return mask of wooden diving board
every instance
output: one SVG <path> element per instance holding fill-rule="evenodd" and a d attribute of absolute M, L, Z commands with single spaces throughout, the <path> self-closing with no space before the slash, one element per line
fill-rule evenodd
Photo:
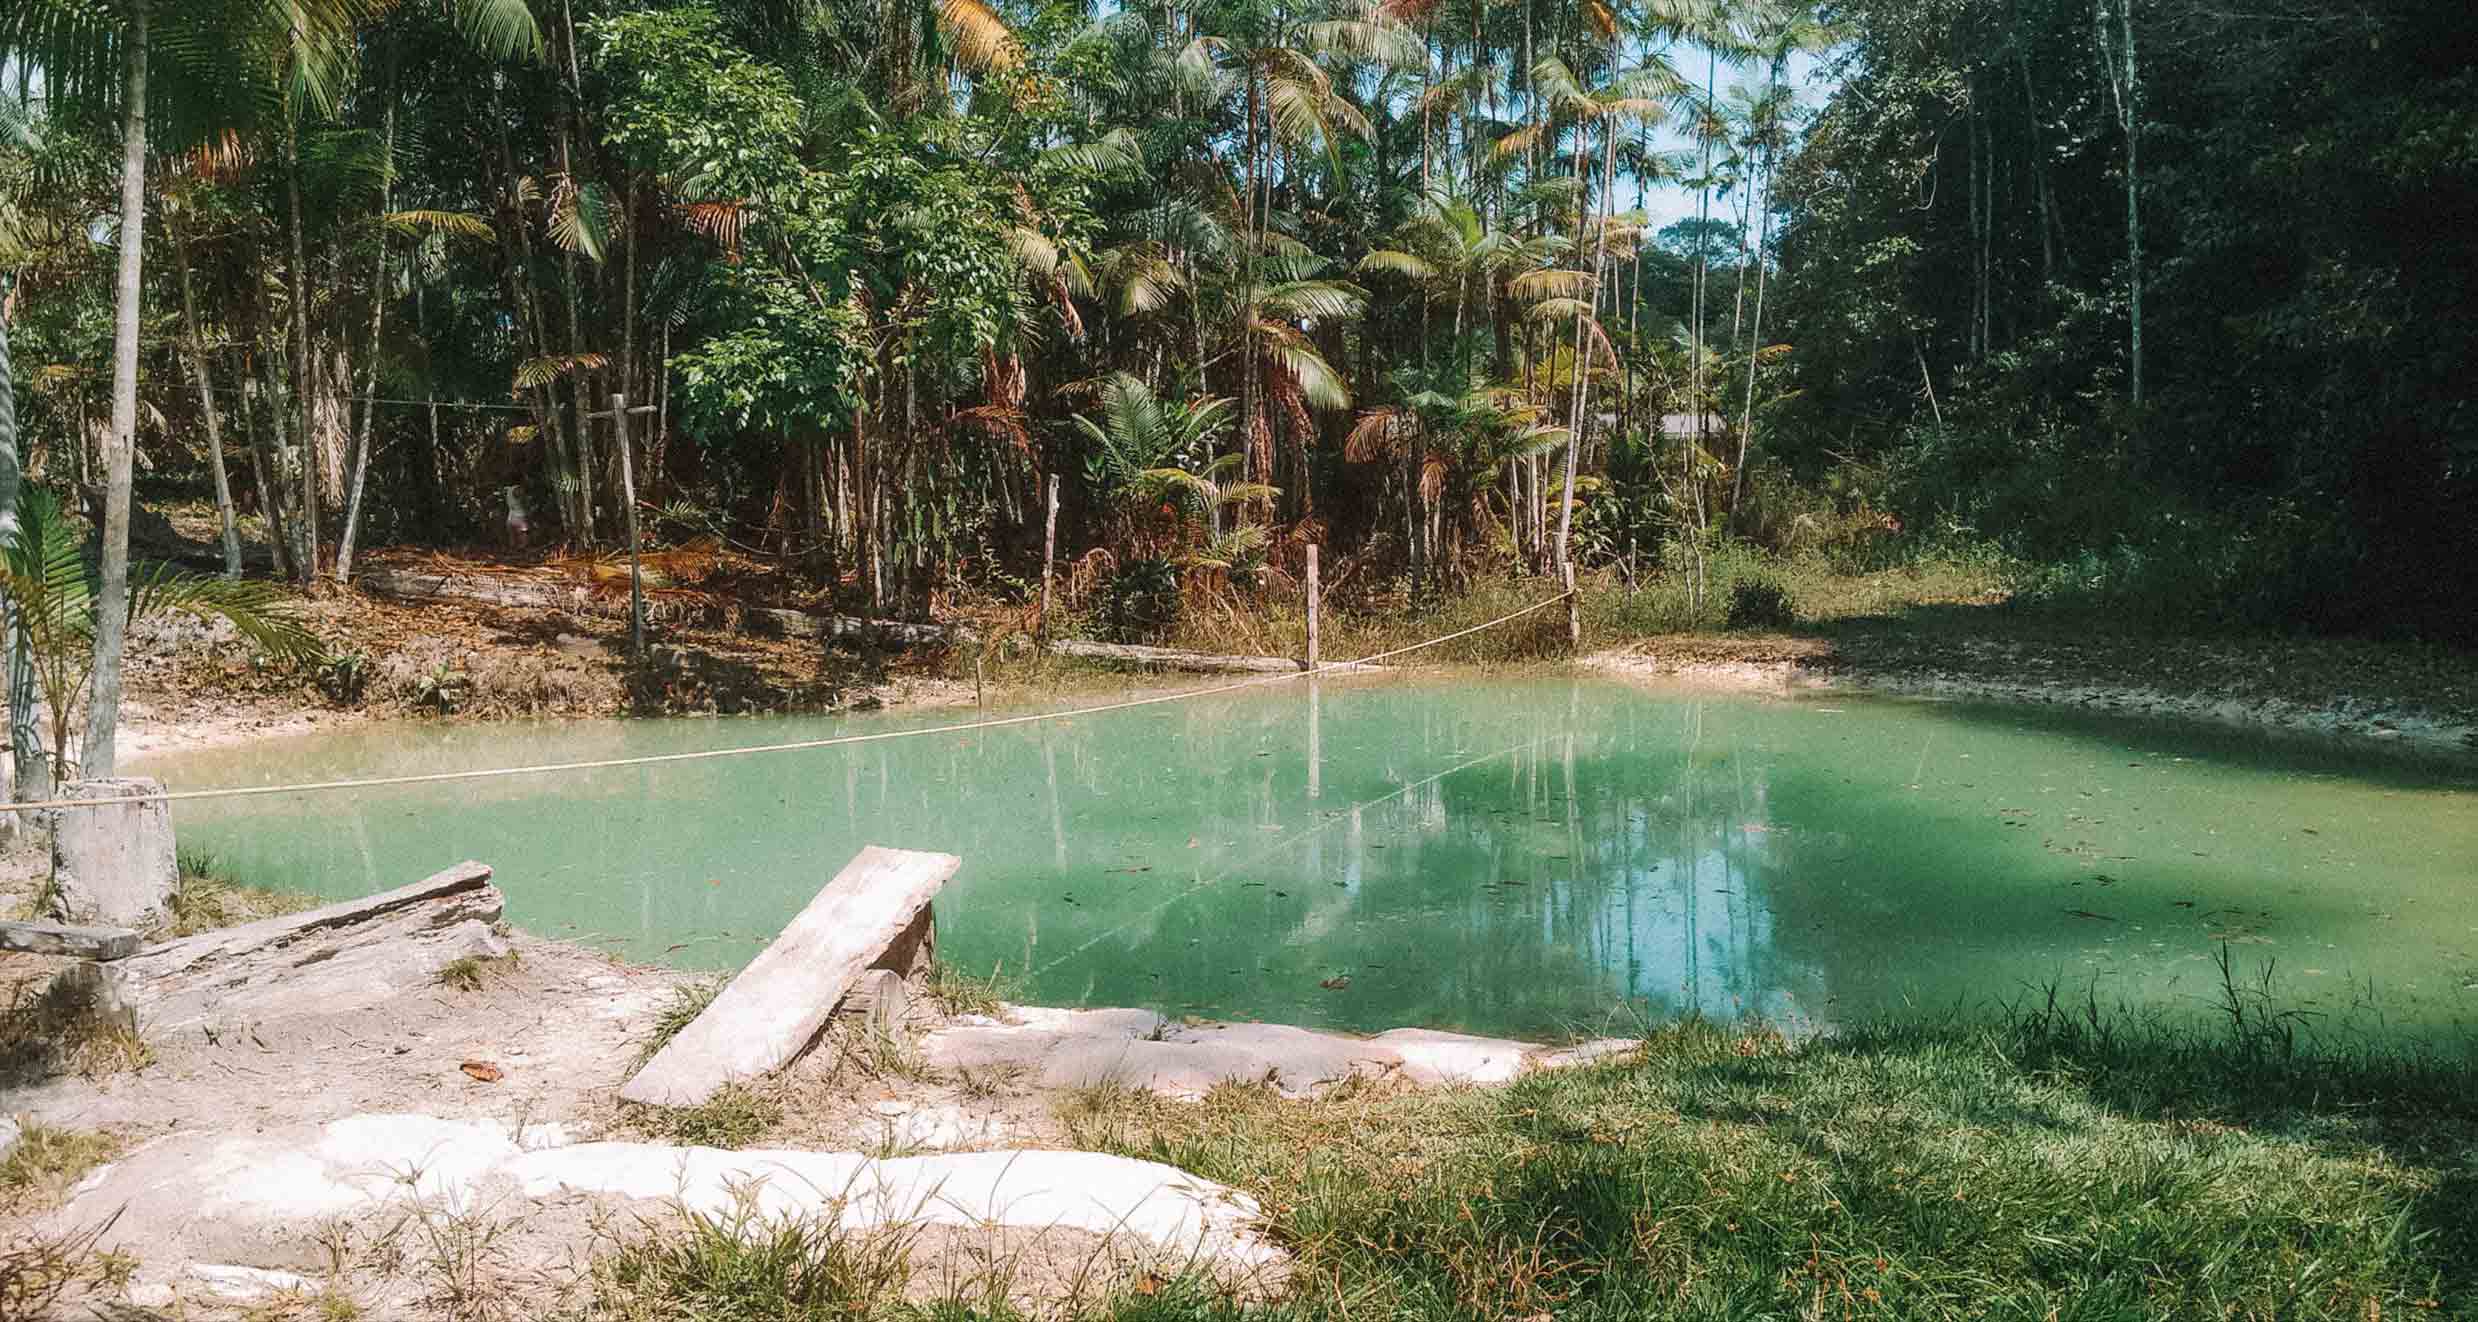
<path fill-rule="evenodd" d="M 814 1042 L 837 1006 L 861 975 L 893 953 L 907 963 L 926 938 L 931 899 L 961 864 L 956 856 L 869 846 L 847 863 L 769 946 L 620 1090 L 622 1100 L 665 1106 L 701 1105 L 727 1084 L 777 1071 L 792 1062 Z"/>

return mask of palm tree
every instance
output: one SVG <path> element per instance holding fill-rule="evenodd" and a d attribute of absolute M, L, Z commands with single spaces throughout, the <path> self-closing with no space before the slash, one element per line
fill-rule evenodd
<path fill-rule="evenodd" d="M 68 738 L 75 707 L 87 697 L 99 664 L 98 646 L 108 604 L 99 591 L 94 568 L 85 561 L 77 530 L 62 517 L 52 494 L 38 486 L 21 487 L 13 537 L 0 548 L 0 587 L 13 603 L 18 626 L 25 631 L 52 728 L 50 755 L 54 775 L 68 775 Z M 139 563 L 126 568 L 129 595 L 121 627 L 156 614 L 174 612 L 226 620 L 264 651 L 281 660 L 311 660 L 323 651 L 319 642 L 292 614 L 279 588 L 266 583 L 198 575 L 166 565 Z"/>
<path fill-rule="evenodd" d="M 0 62 L 17 61 L 41 72 L 49 98 L 90 106 L 99 117 L 117 109 L 123 124 L 119 210 L 111 429 L 106 458 L 101 568 L 84 759 L 88 774 L 104 778 L 114 771 L 122 663 L 131 587 L 128 542 L 137 409 L 138 348 L 149 114 L 150 55 L 156 15 L 151 0 L 115 0 L 107 6 L 62 0 L 23 0 L 0 24 Z M 323 87 L 343 54 L 349 0 L 211 0 L 166 13 L 167 36 L 178 35 L 182 51 L 216 49 L 233 33 L 285 32 L 316 58 L 302 64 L 300 82 L 307 88 Z M 193 68 L 171 70 L 175 77 L 212 74 Z M 199 110 L 209 110 L 212 95 L 200 97 Z M 185 119 L 190 128 L 211 114 Z"/>
<path fill-rule="evenodd" d="M 1593 234 L 1594 257 L 1589 275 L 1589 295 L 1575 313 L 1575 370 L 1564 465 L 1562 498 L 1555 559 L 1562 566 L 1567 560 L 1578 454 L 1587 415 L 1590 349 L 1595 341 L 1606 350 L 1606 340 L 1597 327 L 1598 302 L 1604 282 L 1613 197 L 1616 144 L 1619 122 L 1653 123 L 1663 114 L 1663 98 L 1675 96 L 1683 85 L 1662 56 L 1652 56 L 1636 69 L 1612 77 L 1599 88 L 1586 87 L 1562 61 L 1552 57 L 1539 65 L 1533 77 L 1558 110 L 1578 121 L 1577 175 L 1583 177 L 1588 127 L 1596 122 L 1602 130 L 1602 169 L 1598 221 Z M 1587 194 L 1578 198 L 1578 219 Z"/>
<path fill-rule="evenodd" d="M 180 146 L 253 117 L 263 88 L 280 86 L 288 113 L 300 106 L 329 107 L 352 60 L 356 23 L 384 12 L 395 0 L 190 0 L 158 10 L 153 0 L 20 0 L 0 21 L 0 63 L 15 62 L 41 73 L 48 98 L 88 106 L 99 117 L 118 111 L 123 122 L 110 445 L 106 458 L 102 564 L 96 609 L 92 686 L 82 758 L 84 774 L 105 778 L 114 772 L 123 651 L 131 597 L 128 537 L 137 409 L 138 342 L 151 75 L 171 90 L 170 117 L 158 115 L 154 137 Z M 522 0 L 452 0 L 457 22 L 480 43 L 501 51 L 539 44 L 540 34 Z M 158 43 L 174 57 L 159 70 L 149 64 Z M 302 266 L 295 234 L 296 285 Z"/>
<path fill-rule="evenodd" d="M 1745 488 L 1745 472 L 1754 430 L 1753 417 L 1759 361 L 1766 352 L 1761 337 L 1767 284 L 1771 178 L 1800 114 L 1797 98 L 1782 82 L 1791 56 L 1802 51 L 1821 51 L 1837 38 L 1835 32 L 1818 19 L 1811 0 L 1781 0 L 1759 17 L 1750 43 L 1767 64 L 1767 81 L 1761 93 L 1743 98 L 1741 118 L 1755 170 L 1750 206 L 1757 214 L 1755 249 L 1756 295 L 1748 349 L 1746 397 L 1738 441 L 1730 517 L 1736 523 Z"/>
<path fill-rule="evenodd" d="M 1259 314 L 1280 315 L 1295 295 L 1320 304 L 1333 301 L 1311 291 L 1277 292 L 1280 286 L 1300 284 L 1298 277 L 1259 271 L 1268 264 L 1295 269 L 1302 251 L 1276 240 L 1271 227 L 1274 182 L 1272 152 L 1281 143 L 1315 150 L 1337 178 L 1343 173 L 1339 144 L 1344 137 L 1368 138 L 1372 127 L 1320 61 L 1327 58 L 1358 59 L 1384 64 L 1408 63 L 1409 43 L 1398 25 L 1380 18 L 1287 22 L 1279 14 L 1251 25 L 1256 31 L 1235 38 L 1209 34 L 1195 37 L 1180 56 L 1181 63 L 1199 83 L 1213 72 L 1239 81 L 1243 107 L 1242 227 L 1246 234 L 1235 319 L 1241 343 L 1240 420 L 1255 482 L 1269 480 L 1272 460 L 1271 429 L 1259 392 L 1259 361 L 1297 361 L 1305 340 L 1269 324 Z M 1322 373 L 1280 367 L 1269 374 L 1285 408 L 1297 411 L 1296 392 L 1346 405 L 1338 380 L 1312 350 L 1305 351 Z M 1309 384 L 1318 375 L 1334 380 L 1331 392 Z"/>
<path fill-rule="evenodd" d="M 1431 385 L 1408 373 L 1402 403 L 1363 411 L 1345 442 L 1345 458 L 1353 462 L 1401 461 L 1410 467 L 1406 500 L 1417 500 L 1417 513 L 1406 513 L 1438 579 L 1447 576 L 1433 565 L 1452 566 L 1466 530 L 1482 523 L 1482 494 L 1488 479 L 1503 468 L 1564 443 L 1568 429 L 1547 423 L 1544 410 L 1515 386 L 1449 377 L 1443 374 Z M 1452 536 L 1446 525 L 1448 512 L 1460 510 Z M 1449 496 L 1459 490 L 1470 497 L 1458 503 Z"/>

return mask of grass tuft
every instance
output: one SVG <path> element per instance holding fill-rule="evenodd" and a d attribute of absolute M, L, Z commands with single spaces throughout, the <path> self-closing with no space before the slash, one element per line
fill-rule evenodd
<path fill-rule="evenodd" d="M 655 1017 L 651 1033 L 640 1046 L 631 1067 L 632 1071 L 649 1061 L 704 1011 L 729 982 L 720 977 L 676 985 Z"/>
<path fill-rule="evenodd" d="M 746 1147 L 781 1122 L 784 1109 L 775 1098 L 736 1082 L 726 1085 L 702 1104 L 683 1108 L 621 1103 L 621 1124 L 647 1138 L 682 1145 L 734 1149 Z"/>
<path fill-rule="evenodd" d="M 160 936 L 182 937 L 318 907 L 324 900 L 312 895 L 245 885 L 230 877 L 213 854 L 184 848 L 178 851 L 179 880 L 167 906 L 169 922 Z"/>
<path fill-rule="evenodd" d="M 106 1132 L 68 1129 L 29 1119 L 24 1121 L 17 1141 L 0 1161 L 0 1192 L 12 1199 L 32 1197 L 43 1201 L 63 1195 L 95 1167 L 116 1157 L 122 1148 L 121 1140 Z"/>
<path fill-rule="evenodd" d="M 976 975 L 943 961 L 935 961 L 928 967 L 923 991 L 944 1015 L 953 1016 L 969 1014 L 993 1017 L 1002 1015 L 1009 997 L 1018 994 L 1014 981 L 1004 976 L 997 965 L 986 975 Z"/>
<path fill-rule="evenodd" d="M 438 985 L 465 992 L 479 991 L 492 980 L 512 975 L 520 967 L 521 957 L 517 952 L 511 951 L 501 956 L 464 956 L 442 965 L 434 976 L 434 982 Z"/>
<path fill-rule="evenodd" d="M 730 1212 L 716 1215 L 682 1211 L 676 1224 L 654 1226 L 595 1261 L 592 1272 L 595 1315 L 630 1322 L 692 1317 L 707 1322 L 833 1322 L 880 1313 L 899 1303 L 909 1277 L 909 1238 L 903 1231 L 849 1232 L 824 1221 L 766 1219 L 745 1201 Z"/>

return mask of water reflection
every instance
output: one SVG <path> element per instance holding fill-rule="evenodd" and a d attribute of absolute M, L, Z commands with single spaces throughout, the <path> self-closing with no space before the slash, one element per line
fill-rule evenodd
<path fill-rule="evenodd" d="M 1803 1027 L 1904 1003 L 1999 996 L 2047 978 L 2090 979 L 2126 999 L 2171 1004 L 2189 995 L 2217 943 L 2236 931 L 2333 988 L 2375 970 L 2416 1020 L 2456 1020 L 2478 979 L 2478 905 L 2464 884 L 2478 823 L 2466 782 L 2387 783 L 2292 756 L 2222 756 L 2192 732 L 2020 723 L 1907 704 L 1658 697 L 1605 684 L 1530 681 L 1475 687 L 1350 680 L 1040 724 L 771 755 L 379 791 L 357 798 L 185 805 L 183 837 L 243 873 L 344 894 L 384 888 L 469 855 L 495 864 L 519 924 L 693 967 L 739 965 L 862 843 L 958 852 L 966 865 L 940 902 L 942 949 L 959 964 L 1027 977 L 1031 998 L 1369 1028 L 1416 1024 L 1529 1034 L 1690 1013 Z M 161 765 L 185 787 L 638 755 L 882 729 L 903 719 L 395 728 Z"/>

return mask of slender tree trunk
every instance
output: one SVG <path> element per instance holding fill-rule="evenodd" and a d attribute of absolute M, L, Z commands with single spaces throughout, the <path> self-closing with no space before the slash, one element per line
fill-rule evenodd
<path fill-rule="evenodd" d="M 1747 391 L 1733 480 L 1730 520 L 1732 527 L 1739 526 L 1745 488 L 1746 470 L 1752 443 L 1752 415 L 1757 385 L 1758 358 L 1762 350 L 1761 326 L 1764 312 L 1767 268 L 1764 255 L 1768 240 L 1769 215 L 1768 210 L 1758 213 L 1758 237 L 1755 255 L 1757 267 L 1755 300 L 1750 338 Z"/>
<path fill-rule="evenodd" d="M 94 660 L 80 775 L 89 780 L 114 775 L 123 659 L 129 610 L 129 531 L 136 423 L 146 138 L 149 11 L 147 0 L 132 0 L 127 38 L 127 83 L 118 243 L 111 451 L 107 463 L 101 574 L 95 609 Z"/>
<path fill-rule="evenodd" d="M 318 564 L 318 467 L 311 422 L 312 377 L 307 315 L 310 292 L 305 258 L 300 183 L 297 116 L 288 116 L 286 127 L 286 179 L 291 281 L 289 349 L 292 379 L 288 398 L 294 442 L 301 448 L 299 535 L 295 568 L 301 586 L 308 588 L 316 577 Z"/>
<path fill-rule="evenodd" d="M 1582 441 L 1589 400 L 1586 346 L 1584 336 L 1587 320 L 1596 320 L 1606 267 L 1607 243 L 1614 178 L 1614 122 L 1604 116 L 1604 172 L 1594 257 L 1590 317 L 1578 316 L 1578 351 L 1575 363 L 1575 392 L 1570 433 L 1566 450 L 1556 558 L 1558 565 L 1566 564 L 1570 554 L 1570 534 L 1578 453 Z"/>
<path fill-rule="evenodd" d="M 0 599 L 6 611 L 0 622 L 5 625 L 8 693 L 8 721 L 13 770 L 12 799 L 20 802 L 49 796 L 51 777 L 33 715 L 37 695 L 28 629 L 13 600 Z M 22 469 L 8 333 L 8 316 L 14 280 L 0 280 L 0 545 L 14 544 L 21 530 L 18 515 L 22 481 Z M 24 814 L 10 814 L 10 830 L 21 831 L 27 826 Z"/>
<path fill-rule="evenodd" d="M 222 441 L 221 411 L 215 399 L 194 294 L 188 249 L 176 210 L 165 210 L 167 230 L 174 244 L 184 320 L 184 353 L 196 388 L 209 445 L 210 471 L 218 512 L 227 578 L 238 578 L 243 570 L 236 515 Z"/>
<path fill-rule="evenodd" d="M 258 423 L 256 405 L 260 384 L 249 377 L 246 354 L 240 354 L 234 378 L 240 382 L 241 429 L 249 438 L 248 449 L 252 478 L 268 533 L 271 574 L 278 579 L 290 577 L 289 530 L 282 512 L 282 490 L 275 479 L 280 477 L 280 442 L 263 433 Z M 271 420 L 267 430 L 280 436 L 281 427 Z"/>
<path fill-rule="evenodd" d="M 2130 389 L 2132 406 L 2139 413 L 2144 401 L 2144 266 L 2139 199 L 2139 142 L 2141 130 L 2141 93 L 2132 16 L 2133 0 L 2119 0 L 2125 89 L 2123 101 L 2126 141 L 2125 191 L 2129 255 Z"/>
<path fill-rule="evenodd" d="M 2107 0 L 2096 0 L 2095 15 L 2100 57 L 2125 138 L 2124 185 L 2128 255 L 2129 351 L 2129 391 L 2131 406 L 2139 412 L 2144 397 L 2143 318 L 2143 267 L 2139 205 L 2140 88 L 2131 14 L 2133 0 L 2117 0 L 2119 31 L 2111 38 Z"/>
<path fill-rule="evenodd" d="M 378 235 L 372 291 L 370 330 L 361 381 L 363 399 L 350 467 L 345 517 L 335 568 L 335 580 L 340 583 L 349 582 L 372 446 L 377 402 L 378 367 L 387 298 L 387 238 L 383 227 Z M 392 171 L 396 108 L 391 100 L 385 114 L 384 151 L 389 171 L 383 183 L 380 209 L 383 216 L 392 208 Z"/>
<path fill-rule="evenodd" d="M 564 293 L 568 326 L 568 348 L 572 366 L 569 374 L 575 424 L 575 448 L 579 479 L 578 508 L 581 538 L 589 544 L 595 540 L 595 476 L 591 430 L 585 418 L 590 408 L 586 376 L 580 361 L 584 353 L 574 252 L 562 249 L 562 261 Z M 561 162 L 572 190 L 578 188 L 571 160 L 569 134 L 563 129 L 561 140 Z"/>

